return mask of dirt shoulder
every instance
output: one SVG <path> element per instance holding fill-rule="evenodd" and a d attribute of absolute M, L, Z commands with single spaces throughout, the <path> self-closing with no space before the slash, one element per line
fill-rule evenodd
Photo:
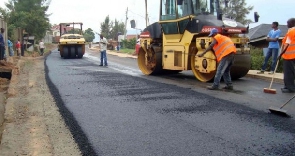
<path fill-rule="evenodd" d="M 50 155 L 54 156 L 67 155 L 79 156 L 81 154 L 70 132 L 66 126 L 62 118 L 46 83 L 45 77 L 44 56 L 35 56 L 31 57 L 27 57 L 17 58 L 14 60 L 15 68 L 13 68 L 11 80 L 6 82 L 8 80 L 0 80 L 0 102 L 5 104 L 0 106 L 0 115 L 4 120 L 2 127 L 2 134 L 0 148 L 0 155 L 7 155 L 11 156 L 22 155 Z"/>

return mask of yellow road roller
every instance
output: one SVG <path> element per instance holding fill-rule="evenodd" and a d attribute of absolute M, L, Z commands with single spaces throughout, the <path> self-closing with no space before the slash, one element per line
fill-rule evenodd
<path fill-rule="evenodd" d="M 83 37 L 83 33 L 82 29 L 83 23 L 79 22 L 73 22 L 71 23 L 61 23 L 59 24 L 60 28 L 60 38 L 58 44 L 58 49 L 60 53 L 60 56 L 65 59 L 70 58 L 82 58 L 85 53 L 85 38 Z M 78 27 L 76 26 L 79 25 Z"/>
<path fill-rule="evenodd" d="M 247 74 L 251 66 L 250 49 L 247 45 L 248 40 L 247 35 L 249 28 L 238 22 L 224 16 L 220 8 L 221 1 L 217 0 L 164 0 L 160 2 L 160 20 L 146 27 L 140 35 L 140 47 L 137 60 L 139 68 L 144 75 L 154 75 L 166 73 L 175 73 L 187 70 L 191 70 L 196 78 L 201 81 L 206 82 L 213 79 L 218 65 L 213 51 L 208 52 L 202 57 L 198 57 L 197 53 L 205 50 L 213 40 L 208 35 L 213 28 L 217 29 L 219 33 L 230 37 L 234 43 L 237 49 L 237 51 L 234 64 L 231 69 L 231 75 L 233 79 L 241 78 Z M 257 13 L 255 13 L 255 22 L 257 22 L 259 17 Z"/>

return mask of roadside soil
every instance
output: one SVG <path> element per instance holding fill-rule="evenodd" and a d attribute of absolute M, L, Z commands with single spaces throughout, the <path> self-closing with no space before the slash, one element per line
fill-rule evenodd
<path fill-rule="evenodd" d="M 66 126 L 61 116 L 47 85 L 45 78 L 44 56 L 40 56 L 36 51 L 30 54 L 25 54 L 25 56 L 20 58 L 16 56 L 12 57 L 9 57 L 7 61 L 0 61 L 0 69 L 6 68 L 11 69 L 11 79 L 0 78 L 0 134 L 1 138 L 0 151 L 0 155 L 11 156 L 27 155 L 34 156 L 46 155 L 47 156 L 59 156 L 66 155 L 79 156 L 81 153 L 70 132 Z M 53 46 L 46 49 L 55 49 L 57 45 L 52 45 Z M 50 53 L 50 51 L 44 54 Z"/>

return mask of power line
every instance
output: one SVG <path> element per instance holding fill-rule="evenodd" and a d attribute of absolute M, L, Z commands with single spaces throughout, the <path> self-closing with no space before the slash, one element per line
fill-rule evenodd
<path fill-rule="evenodd" d="M 143 18 L 146 18 L 144 16 L 136 13 L 130 10 L 129 9 L 130 12 Z"/>

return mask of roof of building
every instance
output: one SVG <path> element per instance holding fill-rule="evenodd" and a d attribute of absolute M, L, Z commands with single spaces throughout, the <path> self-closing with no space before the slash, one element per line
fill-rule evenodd
<path fill-rule="evenodd" d="M 256 42 L 254 41 L 264 40 L 267 35 L 272 28 L 271 29 L 272 24 L 261 24 L 255 27 L 250 29 L 248 35 L 250 39 L 250 42 Z M 281 31 L 280 38 L 283 38 L 287 32 L 288 28 L 287 25 L 279 25 L 279 27 L 278 27 Z"/>
<path fill-rule="evenodd" d="M 55 25 L 51 27 L 51 29 L 52 31 L 57 30 L 59 31 L 60 30 L 60 26 L 59 25 Z M 66 28 L 67 31 L 69 31 L 73 29 L 73 27 L 68 27 L 62 26 L 62 28 Z"/>

